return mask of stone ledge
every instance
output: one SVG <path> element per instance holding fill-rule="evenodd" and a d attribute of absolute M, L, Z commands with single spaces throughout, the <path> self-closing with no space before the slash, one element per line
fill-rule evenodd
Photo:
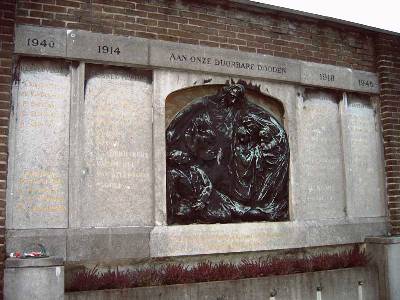
<path fill-rule="evenodd" d="M 400 236 L 377 236 L 375 237 L 366 237 L 365 241 L 366 243 L 381 244 L 400 244 Z"/>
<path fill-rule="evenodd" d="M 10 258 L 6 259 L 5 264 L 5 268 L 29 268 L 29 267 L 33 268 L 44 267 L 63 266 L 64 262 L 63 258 L 59 257 L 49 257 L 45 258 L 27 258 L 23 259 L 19 258 Z"/>
<path fill-rule="evenodd" d="M 386 223 L 379 218 L 366 220 L 361 219 L 354 223 L 342 220 L 332 220 L 270 223 L 266 222 L 252 223 L 196 225 L 156 226 L 151 233 L 150 244 L 150 257 L 160 257 L 240 252 L 272 250 L 347 244 L 364 242 L 366 236 L 386 234 Z"/>

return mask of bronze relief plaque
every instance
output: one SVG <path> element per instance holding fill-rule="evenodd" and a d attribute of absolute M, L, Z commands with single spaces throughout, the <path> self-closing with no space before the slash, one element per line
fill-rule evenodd
<path fill-rule="evenodd" d="M 288 219 L 288 184 L 289 150 L 288 138 L 282 125 L 270 112 L 247 100 L 245 96 L 245 86 L 241 84 L 226 84 L 216 94 L 202 97 L 194 100 L 180 111 L 171 122 L 166 131 L 167 165 L 167 224 L 218 223 L 225 223 L 259 221 L 282 221 Z"/>

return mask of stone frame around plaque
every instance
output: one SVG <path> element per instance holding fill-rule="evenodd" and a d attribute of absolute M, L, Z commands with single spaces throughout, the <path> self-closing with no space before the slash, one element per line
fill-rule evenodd
<path fill-rule="evenodd" d="M 270 97 L 281 103 L 283 110 L 283 126 L 288 136 L 290 151 L 297 148 L 296 131 L 296 97 L 300 91 L 298 87 L 290 84 L 271 82 L 264 80 L 258 80 L 242 77 L 219 76 L 211 74 L 195 72 L 164 70 L 159 69 L 154 71 L 154 100 L 153 105 L 154 109 L 153 130 L 154 152 L 154 179 L 155 183 L 154 187 L 155 203 L 155 225 L 167 225 L 166 192 L 166 145 L 165 141 L 166 117 L 166 100 L 170 94 L 183 89 L 203 85 L 221 85 L 225 84 L 227 80 L 237 81 L 242 80 L 260 87 L 260 92 L 266 96 Z M 293 182 L 290 178 L 295 171 L 293 170 L 292 157 L 290 157 L 289 166 L 289 215 L 288 222 L 292 221 L 292 203 L 294 189 Z M 240 222 L 235 225 L 240 227 Z M 176 226 L 186 226 L 184 225 L 173 225 Z"/>

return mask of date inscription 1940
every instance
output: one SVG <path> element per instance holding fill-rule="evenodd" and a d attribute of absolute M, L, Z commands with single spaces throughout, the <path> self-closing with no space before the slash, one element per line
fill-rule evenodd
<path fill-rule="evenodd" d="M 39 47 L 45 47 L 54 48 L 55 46 L 55 42 L 51 40 L 42 39 L 32 38 L 33 39 L 29 38 L 27 40 L 27 44 L 28 46 Z"/>

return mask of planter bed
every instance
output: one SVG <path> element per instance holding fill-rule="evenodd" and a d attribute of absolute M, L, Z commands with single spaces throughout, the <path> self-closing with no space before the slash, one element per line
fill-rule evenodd
<path fill-rule="evenodd" d="M 66 293 L 65 300 L 72 300 L 149 300 L 153 299 L 172 300 L 183 300 L 187 299 L 194 300 L 200 299 L 231 300 L 263 300 L 270 299 L 271 295 L 276 291 L 275 299 L 295 300 L 317 299 L 317 290 L 321 288 L 321 299 L 326 300 L 360 299 L 365 300 L 379 300 L 377 271 L 371 267 L 356 267 L 352 268 L 274 276 L 234 280 L 195 283 L 120 289 L 73 292 Z"/>

